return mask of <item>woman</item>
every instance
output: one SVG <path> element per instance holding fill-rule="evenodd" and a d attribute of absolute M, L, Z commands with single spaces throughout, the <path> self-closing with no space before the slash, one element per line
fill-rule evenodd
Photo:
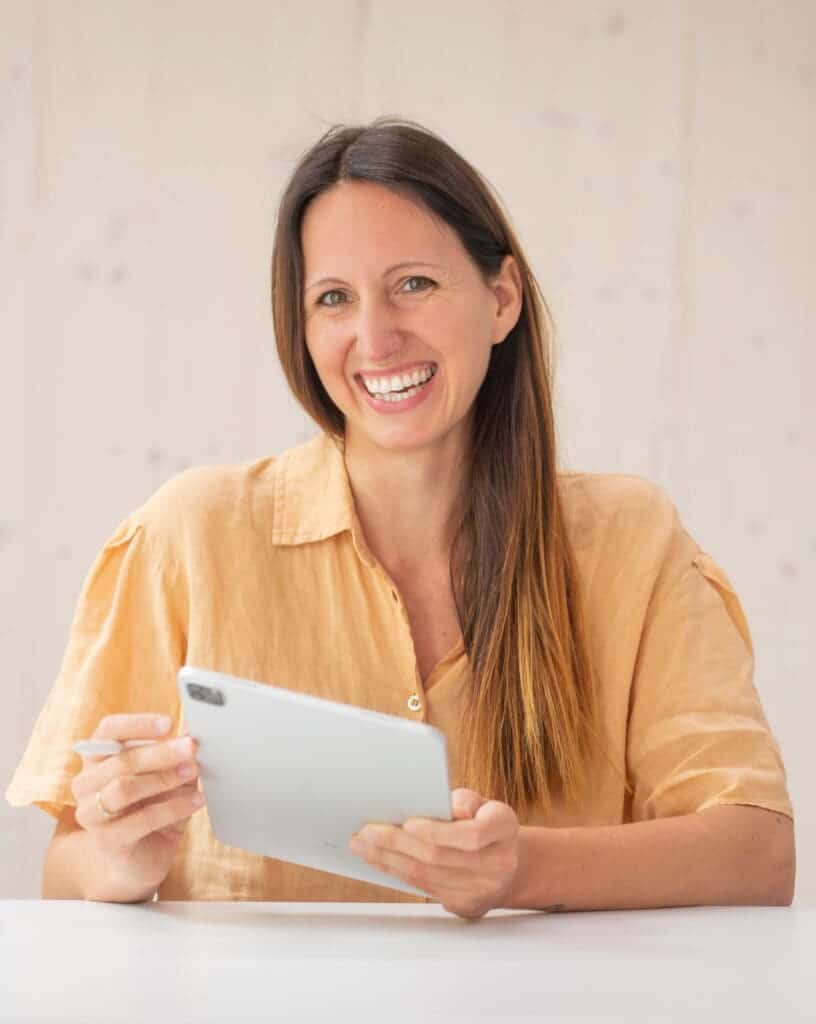
<path fill-rule="evenodd" d="M 751 641 L 744 615 L 725 575 L 685 532 L 670 501 L 655 485 L 635 477 L 558 472 L 550 388 L 548 312 L 512 229 L 483 178 L 442 140 L 411 122 L 381 119 L 369 126 L 331 130 L 300 161 L 281 200 L 272 267 L 273 312 L 280 359 L 293 393 L 323 430 L 315 440 L 279 456 L 240 466 L 202 467 L 177 475 L 118 527 L 85 582 L 61 672 L 7 795 L 12 804 L 36 803 L 60 819 L 46 858 L 44 895 L 122 901 L 150 899 L 415 900 L 415 896 L 225 848 L 213 838 L 200 804 L 194 743 L 183 737 L 77 766 L 66 751 L 82 735 L 132 740 L 182 731 L 174 677 L 184 662 L 295 688 L 437 725 L 448 737 L 454 821 L 366 827 L 351 843 L 354 851 L 462 917 L 479 917 L 494 907 L 581 909 L 717 903 L 791 903 L 794 874 L 792 815 L 782 763 L 753 685 Z"/>

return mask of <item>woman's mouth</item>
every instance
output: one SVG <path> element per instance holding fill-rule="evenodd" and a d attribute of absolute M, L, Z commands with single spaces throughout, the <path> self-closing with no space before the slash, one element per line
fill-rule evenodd
<path fill-rule="evenodd" d="M 437 363 L 430 363 L 408 373 L 397 375 L 365 376 L 358 374 L 356 378 L 369 404 L 381 412 L 409 411 L 427 396 L 438 369 Z"/>

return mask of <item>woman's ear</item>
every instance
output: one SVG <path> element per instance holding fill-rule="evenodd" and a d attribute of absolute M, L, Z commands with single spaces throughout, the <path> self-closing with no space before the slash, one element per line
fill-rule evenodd
<path fill-rule="evenodd" d="M 520 271 L 514 257 L 509 254 L 504 257 L 500 271 L 493 279 L 490 286 L 496 301 L 496 316 L 493 333 L 493 344 L 498 344 L 505 340 L 518 321 L 521 311 L 523 299 L 523 289 Z"/>

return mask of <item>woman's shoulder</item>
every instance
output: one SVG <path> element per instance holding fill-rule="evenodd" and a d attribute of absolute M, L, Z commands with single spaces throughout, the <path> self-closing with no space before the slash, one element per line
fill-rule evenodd
<path fill-rule="evenodd" d="M 681 526 L 675 504 L 665 490 L 652 480 L 632 474 L 564 471 L 558 473 L 558 491 L 566 524 L 576 546 L 582 547 L 608 543 L 624 546 L 627 541 L 642 543 L 647 539 L 657 546 L 668 544 L 672 536 Z"/>
<path fill-rule="evenodd" d="M 269 456 L 246 463 L 202 465 L 193 466 L 167 479 L 131 515 L 131 519 L 151 533 L 172 534 L 184 529 L 204 529 L 220 523 L 226 518 L 241 520 L 240 512 L 251 509 L 260 494 L 274 491 L 275 468 L 279 457 Z"/>
<path fill-rule="evenodd" d="M 559 471 L 557 476 L 560 491 L 565 502 L 575 504 L 588 503 L 603 514 L 615 513 L 623 508 L 631 509 L 672 505 L 671 500 L 665 490 L 655 482 L 642 476 L 631 474 L 570 471 Z"/>
<path fill-rule="evenodd" d="M 167 479 L 128 518 L 130 525 L 142 527 L 148 535 L 173 539 L 182 537 L 200 542 L 205 535 L 229 533 L 233 537 L 246 531 L 268 533 L 274 531 L 277 518 L 283 518 L 296 483 L 306 478 L 319 476 L 326 459 L 326 440 L 320 436 L 278 453 L 243 462 L 192 466 Z"/>

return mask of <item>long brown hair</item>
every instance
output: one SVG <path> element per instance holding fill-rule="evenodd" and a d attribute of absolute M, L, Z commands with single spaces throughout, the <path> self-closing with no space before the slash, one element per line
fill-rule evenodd
<path fill-rule="evenodd" d="M 497 274 L 507 253 L 516 259 L 524 286 L 520 319 L 502 344 L 493 346 L 488 369 L 472 410 L 472 433 L 451 560 L 451 583 L 473 681 L 465 695 L 461 745 L 465 783 L 487 797 L 507 801 L 521 815 L 535 805 L 549 809 L 556 799 L 577 801 L 584 792 L 600 721 L 597 687 L 590 658 L 574 561 L 565 528 L 557 485 L 556 446 L 551 394 L 551 314 L 508 220 L 486 180 L 440 137 L 412 121 L 386 116 L 364 126 L 333 126 L 298 162 L 280 200 L 272 261 L 272 306 L 278 353 L 290 387 L 309 415 L 329 434 L 340 440 L 344 433 L 344 418 L 324 389 L 305 345 L 301 222 L 309 202 L 341 180 L 373 182 L 413 198 L 454 230 L 486 282 Z"/>

